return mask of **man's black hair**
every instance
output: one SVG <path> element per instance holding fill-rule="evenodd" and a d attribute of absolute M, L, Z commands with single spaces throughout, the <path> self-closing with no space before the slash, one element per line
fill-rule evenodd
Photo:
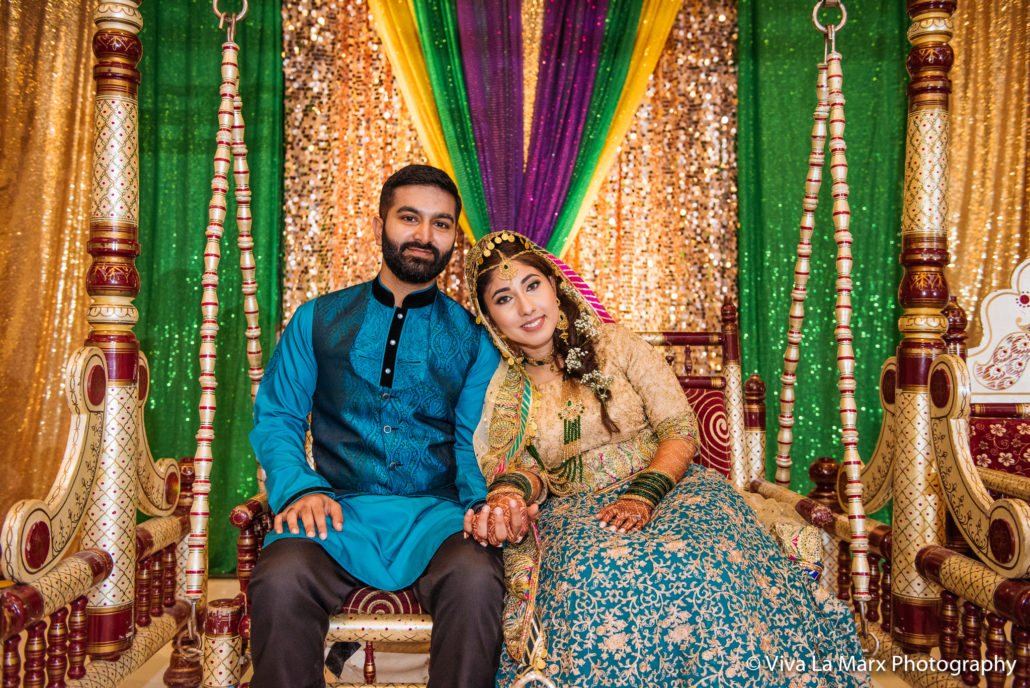
<path fill-rule="evenodd" d="M 385 221 L 387 213 L 393 203 L 394 192 L 398 187 L 409 186 L 430 186 L 438 188 L 450 194 L 455 200 L 456 210 L 455 223 L 460 215 L 462 205 L 458 190 L 452 179 L 444 171 L 431 166 L 415 164 L 403 167 L 388 178 L 382 187 L 379 204 L 379 217 Z"/>

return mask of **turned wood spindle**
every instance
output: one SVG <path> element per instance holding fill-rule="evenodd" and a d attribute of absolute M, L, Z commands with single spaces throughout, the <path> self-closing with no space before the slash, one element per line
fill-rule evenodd
<path fill-rule="evenodd" d="M 1011 633 L 1015 664 L 1013 673 L 1014 679 L 1012 688 L 1030 688 L 1030 631 L 1013 625 Z"/>
<path fill-rule="evenodd" d="M 374 684 L 376 679 L 376 669 L 373 642 L 371 641 L 366 641 L 365 648 L 365 654 L 364 675 L 366 684 Z"/>
<path fill-rule="evenodd" d="M 873 553 L 868 554 L 870 570 L 869 589 L 871 598 L 867 606 L 866 619 L 872 623 L 877 623 L 880 619 L 879 613 L 880 595 L 880 566 L 881 558 Z"/>
<path fill-rule="evenodd" d="M 82 547 L 103 549 L 115 559 L 109 578 L 91 590 L 87 610 L 89 630 L 87 634 L 88 651 L 96 658 L 114 659 L 130 647 L 135 630 L 133 577 L 137 568 L 135 532 L 138 497 L 133 476 L 142 455 L 140 442 L 127 440 L 139 430 L 128 431 L 116 418 L 136 418 L 140 396 L 139 343 L 132 332 L 139 316 L 133 301 L 139 294 L 140 278 L 134 262 L 139 253 L 139 156 L 138 133 L 139 111 L 137 93 L 140 75 L 136 67 L 143 53 L 138 34 L 143 24 L 136 0 L 106 0 L 93 4 L 96 29 L 91 45 L 96 58 L 93 68 L 95 91 L 93 122 L 92 188 L 87 251 L 92 259 L 86 275 L 86 292 L 91 296 L 86 318 L 90 326 L 87 343 L 102 350 L 108 365 L 107 414 L 101 457 L 82 528 Z"/>
<path fill-rule="evenodd" d="M 837 578 L 837 598 L 843 601 L 847 601 L 851 599 L 850 591 L 851 587 L 850 566 L 851 560 L 849 544 L 843 540 L 839 542 L 837 561 L 838 565 Z"/>
<path fill-rule="evenodd" d="M 956 296 L 949 296 L 949 303 L 942 313 L 947 317 L 948 327 L 943 337 L 948 353 L 960 357 L 965 361 L 967 352 L 966 340 L 968 336 L 966 330 L 968 323 L 966 313 L 958 304 Z"/>
<path fill-rule="evenodd" d="M 46 667 L 47 679 L 46 688 L 65 688 L 65 676 L 68 664 L 67 656 L 68 646 L 68 635 L 66 621 L 69 613 L 67 607 L 61 607 L 50 616 L 51 621 L 47 639 L 47 656 Z"/>
<path fill-rule="evenodd" d="M 151 568 L 150 591 L 150 613 L 151 617 L 160 617 L 164 614 L 163 594 L 164 575 L 162 565 L 162 552 L 157 552 L 149 558 Z"/>
<path fill-rule="evenodd" d="M 257 535 L 254 523 L 256 519 L 252 519 L 251 524 L 240 530 L 237 540 L 237 578 L 241 592 L 246 596 L 248 613 L 250 608 L 249 581 L 256 563 L 258 554 L 257 547 L 260 539 Z"/>
<path fill-rule="evenodd" d="M 941 595 L 940 622 L 940 633 L 939 646 L 942 659 L 951 661 L 958 658 L 959 642 L 959 627 L 958 596 L 946 590 L 942 590 Z"/>
<path fill-rule="evenodd" d="M 147 557 L 137 563 L 136 582 L 136 597 L 135 601 L 136 611 L 136 626 L 143 627 L 149 626 L 151 622 L 150 615 L 150 566 L 151 558 Z"/>
<path fill-rule="evenodd" d="M 46 665 L 46 622 L 40 621 L 28 627 L 28 636 L 25 647 L 24 656 L 24 670 L 23 688 L 43 688 L 45 681 L 44 669 Z"/>
<path fill-rule="evenodd" d="M 890 559 L 884 559 L 882 563 L 880 612 L 881 622 L 881 629 L 887 633 L 891 632 L 891 603 L 892 567 Z"/>
<path fill-rule="evenodd" d="M 965 660 L 961 677 L 964 683 L 971 686 L 979 685 L 980 675 L 970 670 L 971 662 L 981 662 L 980 636 L 982 625 L 982 610 L 977 606 L 969 602 L 964 602 L 962 606 L 962 625 L 961 658 Z"/>
<path fill-rule="evenodd" d="M 20 635 L 14 635 L 4 641 L 3 673 L 2 674 L 2 688 L 18 688 L 20 685 L 21 662 L 19 650 L 19 646 L 21 639 Z"/>
<path fill-rule="evenodd" d="M 76 680 L 85 676 L 85 667 L 87 632 L 87 618 L 86 614 L 87 598 L 83 595 L 72 602 L 69 620 L 69 662 L 68 677 Z"/>
<path fill-rule="evenodd" d="M 935 357 L 947 351 L 943 337 L 948 324 L 944 311 L 949 292 L 944 270 L 949 261 L 946 213 L 949 126 L 948 103 L 951 84 L 948 75 L 953 59 L 950 43 L 955 0 L 905 0 L 911 22 L 907 34 L 911 47 L 905 64 L 911 78 L 907 86 L 908 106 L 903 210 L 900 214 L 902 279 L 898 289 L 898 301 L 904 311 L 897 322 L 901 338 L 897 350 L 894 436 L 896 440 L 892 465 L 894 533 L 896 539 L 892 560 L 894 571 L 892 638 L 905 652 L 928 652 L 938 644 L 939 592 L 917 574 L 915 560 L 917 552 L 927 545 L 941 545 L 946 507 L 940 494 L 933 443 L 922 440 L 931 436 L 929 406 L 929 370 Z"/>
<path fill-rule="evenodd" d="M 1004 630 L 1005 623 L 1004 619 L 992 613 L 987 613 L 987 626 L 985 659 L 997 660 L 1005 657 L 1006 641 Z M 984 672 L 987 688 L 1003 688 L 1007 673 L 1003 670 L 992 670 Z"/>
<path fill-rule="evenodd" d="M 162 553 L 163 563 L 163 602 L 164 606 L 171 606 L 175 604 L 176 582 L 176 546 L 173 544 L 165 548 Z"/>

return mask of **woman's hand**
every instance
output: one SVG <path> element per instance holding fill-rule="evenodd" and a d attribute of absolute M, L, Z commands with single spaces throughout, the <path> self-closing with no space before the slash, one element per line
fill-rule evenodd
<path fill-rule="evenodd" d="M 599 513 L 597 517 L 602 528 L 606 527 L 613 532 L 625 533 L 639 530 L 649 523 L 653 514 L 653 509 L 647 504 L 641 501 L 630 499 L 619 499 L 604 507 Z"/>
<path fill-rule="evenodd" d="M 521 495 L 508 493 L 488 497 L 487 504 L 477 513 L 470 509 L 466 512 L 464 520 L 464 532 L 466 538 L 471 537 L 484 546 L 488 544 L 498 547 L 506 541 L 517 543 L 522 541 L 528 531 L 530 523 L 539 516 L 539 507 L 535 504 L 527 507 Z"/>

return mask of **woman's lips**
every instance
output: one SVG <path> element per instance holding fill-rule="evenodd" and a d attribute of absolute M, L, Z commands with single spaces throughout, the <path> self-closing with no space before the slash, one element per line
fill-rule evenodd
<path fill-rule="evenodd" d="M 520 328 L 529 331 L 535 331 L 541 328 L 545 319 L 544 316 L 540 316 L 526 323 L 525 322 Z"/>

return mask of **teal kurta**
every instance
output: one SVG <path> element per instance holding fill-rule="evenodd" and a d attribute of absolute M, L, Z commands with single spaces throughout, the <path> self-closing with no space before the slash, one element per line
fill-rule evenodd
<path fill-rule="evenodd" d="M 368 585 L 393 591 L 413 584 L 445 538 L 460 531 L 465 510 L 485 498 L 486 485 L 473 452 L 471 438 L 482 408 L 485 390 L 500 359 L 487 334 L 461 306 L 434 287 L 408 295 L 399 307 L 393 306 L 393 296 L 378 279 L 317 298 L 301 306 L 289 323 L 269 363 L 255 403 L 255 426 L 249 438 L 265 471 L 270 505 L 275 513 L 305 494 L 317 492 L 333 495 L 343 510 L 343 531 L 337 532 L 329 525 L 327 540 L 314 539 L 350 574 Z M 306 463 L 304 446 L 310 413 L 314 470 Z M 306 537 L 288 533 L 268 535 L 266 544 L 285 537 Z"/>

